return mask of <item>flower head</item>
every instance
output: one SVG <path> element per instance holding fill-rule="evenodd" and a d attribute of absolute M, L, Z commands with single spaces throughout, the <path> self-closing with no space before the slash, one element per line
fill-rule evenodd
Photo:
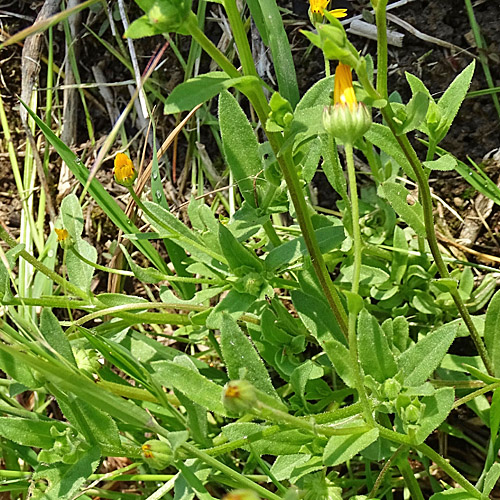
<path fill-rule="evenodd" d="M 342 63 L 339 63 L 335 72 L 334 91 L 334 105 L 340 104 L 343 105 L 347 105 L 352 112 L 358 105 L 354 90 L 352 76 L 352 68 Z"/>
<path fill-rule="evenodd" d="M 327 7 L 331 0 L 309 0 L 310 4 L 310 10 L 313 15 L 316 14 L 323 16 L 323 12 Z M 334 9 L 328 12 L 337 18 L 341 18 L 347 16 L 347 9 Z"/>
<path fill-rule="evenodd" d="M 64 242 L 68 239 L 69 235 L 68 231 L 66 229 L 62 228 L 63 229 L 55 228 L 54 229 L 55 233 L 56 232 L 58 238 L 58 242 Z"/>
<path fill-rule="evenodd" d="M 73 241 L 70 234 L 69 233 L 66 229 L 62 228 L 54 228 L 54 230 L 57 235 L 58 242 L 61 247 L 65 249 L 69 248 L 73 245 Z"/>
<path fill-rule="evenodd" d="M 130 159 L 125 153 L 118 153 L 115 158 L 114 163 L 114 174 L 116 182 L 124 186 L 128 187 L 132 186 L 137 176 L 137 172 L 135 170 L 133 162 Z"/>
<path fill-rule="evenodd" d="M 355 95 L 352 78 L 352 68 L 340 62 L 335 72 L 334 93 L 334 104 L 325 108 L 323 115 L 323 124 L 326 130 L 344 143 L 353 143 L 362 136 L 371 127 L 371 114 L 367 107 L 362 103 L 358 103 Z"/>

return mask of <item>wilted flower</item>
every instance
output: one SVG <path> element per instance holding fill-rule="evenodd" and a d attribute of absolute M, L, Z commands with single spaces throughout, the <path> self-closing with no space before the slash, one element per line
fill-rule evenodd
<path fill-rule="evenodd" d="M 257 398 L 254 386 L 249 382 L 245 380 L 234 380 L 229 382 L 225 385 L 223 393 L 222 401 L 226 409 L 227 409 L 233 413 L 242 414 L 255 408 L 257 402 Z"/>
<path fill-rule="evenodd" d="M 114 174 L 116 182 L 124 186 L 128 187 L 132 186 L 137 176 L 137 173 L 131 160 L 125 153 L 118 153 L 115 158 L 114 163 Z"/>
<path fill-rule="evenodd" d="M 345 143 L 353 143 L 365 133 L 370 128 L 371 122 L 371 114 L 365 105 L 357 101 L 354 90 L 352 78 L 352 68 L 340 62 L 335 72 L 334 95 L 334 104 L 325 108 L 323 115 L 323 123 L 326 130 Z"/>

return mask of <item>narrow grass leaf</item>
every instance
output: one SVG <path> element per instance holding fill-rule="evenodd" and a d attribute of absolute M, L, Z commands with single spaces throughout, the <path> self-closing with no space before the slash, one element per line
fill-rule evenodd
<path fill-rule="evenodd" d="M 486 313 L 484 333 L 484 339 L 493 365 L 495 377 L 500 375 L 500 292 L 498 290 L 491 300 Z"/>
<path fill-rule="evenodd" d="M 77 157 L 28 106 L 22 103 L 38 126 L 42 131 L 45 137 L 54 148 L 62 159 L 67 165 L 81 184 L 85 185 L 89 176 L 89 171 Z M 139 233 L 139 229 L 135 226 L 120 208 L 116 202 L 103 187 L 98 180 L 94 178 L 90 184 L 89 188 L 89 192 L 93 198 L 104 212 L 105 212 L 115 225 L 125 233 Z M 133 241 L 134 245 L 152 262 L 160 269 L 167 272 L 166 264 L 159 254 L 148 241 L 138 239 Z"/>

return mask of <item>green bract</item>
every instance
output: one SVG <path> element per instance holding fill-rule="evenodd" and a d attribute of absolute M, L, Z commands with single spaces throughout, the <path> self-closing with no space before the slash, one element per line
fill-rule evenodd
<path fill-rule="evenodd" d="M 164 33 L 175 32 L 183 34 L 187 34 L 185 24 L 191 12 L 191 8 L 192 0 L 136 0 L 138 5 L 147 13 L 133 22 L 124 34 L 125 37 L 134 38 L 140 38 Z"/>

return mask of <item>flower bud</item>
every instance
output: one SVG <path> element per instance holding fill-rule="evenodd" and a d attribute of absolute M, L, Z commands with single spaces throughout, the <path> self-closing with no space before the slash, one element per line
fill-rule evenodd
<path fill-rule="evenodd" d="M 118 153 L 115 158 L 114 163 L 114 173 L 115 179 L 117 183 L 126 187 L 132 186 L 137 176 L 137 173 L 134 167 L 133 163 L 128 156 L 124 153 Z"/>
<path fill-rule="evenodd" d="M 130 38 L 139 38 L 170 32 L 176 32 L 182 34 L 187 34 L 186 25 L 191 12 L 191 8 L 192 0 L 153 0 L 140 6 L 146 11 L 146 14 L 132 23 L 123 36 Z"/>
<path fill-rule="evenodd" d="M 57 235 L 58 241 L 61 247 L 65 249 L 70 247 L 73 245 L 73 241 L 67 230 L 63 228 L 53 228 Z"/>
<path fill-rule="evenodd" d="M 143 457 L 148 465 L 154 469 L 160 470 L 164 469 L 172 463 L 173 457 L 171 446 L 167 442 L 158 440 L 147 440 L 141 447 Z"/>
<path fill-rule="evenodd" d="M 344 143 L 353 143 L 362 136 L 371 127 L 371 115 L 367 107 L 362 103 L 358 103 L 355 94 L 352 81 L 352 71 L 350 67 L 340 62 L 335 72 L 334 101 L 334 105 L 325 107 L 323 114 L 323 123 L 325 130 Z"/>
<path fill-rule="evenodd" d="M 260 498 L 254 491 L 245 489 L 239 489 L 231 492 L 227 494 L 223 497 L 223 500 L 260 500 Z"/>
<path fill-rule="evenodd" d="M 232 413 L 238 414 L 242 414 L 256 408 L 257 398 L 254 386 L 249 382 L 245 380 L 235 380 L 229 382 L 225 385 L 222 400 L 224 407 Z"/>

